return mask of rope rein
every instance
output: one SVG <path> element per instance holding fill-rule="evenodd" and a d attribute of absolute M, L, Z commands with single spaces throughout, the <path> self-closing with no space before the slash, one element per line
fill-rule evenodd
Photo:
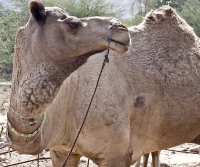
<path fill-rule="evenodd" d="M 108 57 L 110 45 L 110 43 L 112 39 L 113 34 L 113 30 L 118 26 L 117 24 L 113 24 L 109 26 L 110 30 L 110 38 L 108 40 L 107 53 L 106 51 L 105 57 L 103 62 L 102 67 L 100 71 L 100 73 L 98 77 L 97 83 L 96 84 L 95 89 L 94 91 L 91 99 L 87 110 L 85 116 L 78 132 L 76 137 L 74 141 L 66 158 L 66 159 L 63 164 L 62 167 L 65 167 L 68 161 L 70 156 L 72 153 L 74 147 L 77 141 L 82 129 L 84 125 L 90 109 L 91 105 L 97 89 L 100 79 L 102 73 L 106 63 L 109 63 L 109 59 Z M 89 158 L 88 161 L 88 165 L 86 166 L 89 166 Z"/>

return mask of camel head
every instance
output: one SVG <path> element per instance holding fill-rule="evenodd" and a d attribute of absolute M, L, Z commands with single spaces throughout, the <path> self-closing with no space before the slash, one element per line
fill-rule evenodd
<path fill-rule="evenodd" d="M 33 117 L 43 112 L 49 103 L 51 103 L 63 81 L 75 70 L 86 62 L 89 57 L 94 54 L 106 50 L 108 45 L 108 40 L 110 36 L 111 32 L 110 26 L 114 24 L 118 26 L 113 31 L 112 40 L 110 44 L 110 49 L 119 52 L 123 52 L 127 51 L 129 43 L 129 36 L 127 28 L 120 23 L 117 19 L 105 17 L 78 18 L 70 15 L 62 9 L 57 7 L 45 7 L 41 2 L 34 0 L 29 3 L 31 16 L 29 21 L 25 26 L 20 28 L 17 35 L 15 43 L 15 53 L 13 65 L 13 82 L 11 96 L 11 106 L 20 113 L 20 115 L 26 118 Z"/>

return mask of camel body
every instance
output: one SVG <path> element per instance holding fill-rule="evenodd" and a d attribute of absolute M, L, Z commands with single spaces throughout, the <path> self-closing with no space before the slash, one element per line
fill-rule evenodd
<path fill-rule="evenodd" d="M 110 63 L 106 65 L 100 81 L 98 89 L 85 125 L 76 145 L 71 158 L 71 166 L 76 166 L 79 160 L 80 156 L 85 156 L 93 160 L 98 166 L 102 167 L 106 166 L 115 167 L 129 166 L 135 162 L 138 158 L 144 154 L 171 147 L 190 141 L 196 137 L 199 133 L 200 118 L 198 93 L 200 89 L 199 84 L 199 72 L 200 68 L 199 64 L 200 46 L 199 39 L 195 34 L 190 26 L 182 19 L 170 7 L 165 6 L 147 15 L 143 23 L 137 26 L 129 28 L 132 40 L 132 45 L 126 53 L 121 54 L 110 52 Z M 55 166 L 64 160 L 81 124 L 86 111 L 96 83 L 103 59 L 103 54 L 99 54 L 89 58 L 87 63 L 67 78 L 64 82 L 58 94 L 51 105 L 47 110 L 47 121 L 43 128 L 51 130 L 52 137 L 47 135 L 48 131 L 43 131 L 48 148 L 51 148 L 52 159 Z"/>

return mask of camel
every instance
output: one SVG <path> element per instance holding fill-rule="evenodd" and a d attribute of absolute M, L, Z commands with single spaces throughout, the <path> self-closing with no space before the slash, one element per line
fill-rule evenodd
<path fill-rule="evenodd" d="M 144 154 L 175 146 L 193 140 L 200 132 L 199 128 L 200 122 L 200 112 L 198 112 L 200 99 L 198 95 L 200 90 L 198 77 L 200 70 L 199 60 L 200 54 L 200 43 L 199 39 L 195 34 L 192 28 L 169 6 L 164 6 L 147 14 L 143 22 L 137 26 L 130 27 L 129 30 L 131 36 L 132 44 L 126 53 L 118 53 L 110 51 L 110 63 L 105 66 L 97 91 L 85 124 L 67 164 L 68 167 L 77 167 L 80 157 L 84 156 L 90 159 L 100 167 L 128 167 L 139 159 Z M 36 122 L 40 119 L 42 123 L 41 129 L 33 138 L 29 138 L 25 141 L 21 141 L 20 137 L 16 136 L 8 129 L 8 135 L 15 147 L 22 152 L 29 154 L 37 154 L 46 148 L 50 148 L 52 162 L 54 167 L 58 167 L 62 165 L 66 157 L 79 129 L 86 111 L 96 83 L 103 59 L 103 53 L 99 53 L 90 57 L 86 63 L 80 67 L 65 79 L 60 87 L 56 96 L 46 108 L 42 108 L 41 112 L 45 110 L 46 115 L 38 116 Z M 17 128 L 22 128 L 18 124 L 14 124 L 16 117 L 11 123 Z M 12 91 L 16 90 L 16 82 Z M 12 102 L 13 97 L 11 96 L 11 104 L 16 101 Z M 19 97 L 19 92 L 14 95 Z M 53 71 L 47 71 L 48 74 Z"/>
<path fill-rule="evenodd" d="M 57 7 L 45 7 L 42 2 L 35 0 L 29 2 L 31 16 L 27 24 L 19 29 L 15 42 L 15 53 L 13 63 L 13 71 L 12 86 L 10 102 L 10 108 L 7 114 L 8 118 L 7 135 L 9 141 L 14 149 L 22 153 L 38 154 L 45 148 L 39 145 L 40 141 L 41 141 L 40 136 L 46 117 L 44 113 L 46 108 L 51 104 L 64 80 L 72 73 L 85 63 L 90 56 L 103 51 L 107 49 L 108 41 L 110 41 L 109 49 L 122 53 L 128 50 L 128 47 L 130 43 L 130 36 L 127 28 L 117 19 L 109 17 L 98 17 L 78 18 L 70 15 L 62 9 Z M 111 28 L 112 30 L 112 39 L 110 39 L 111 35 Z"/>

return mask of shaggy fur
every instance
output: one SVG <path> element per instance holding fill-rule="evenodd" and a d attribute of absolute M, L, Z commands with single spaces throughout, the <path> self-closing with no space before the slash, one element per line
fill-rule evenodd
<path fill-rule="evenodd" d="M 76 145 L 70 162 L 72 166 L 77 166 L 80 156 L 85 156 L 91 159 L 100 167 L 127 167 L 134 163 L 143 154 L 166 148 L 175 146 L 192 140 L 199 134 L 200 119 L 199 106 L 200 102 L 199 98 L 199 74 L 200 70 L 199 63 L 200 49 L 199 44 L 199 39 L 195 34 L 190 26 L 181 18 L 176 13 L 172 8 L 165 6 L 149 13 L 146 18 L 140 25 L 129 28 L 132 40 L 132 45 L 127 53 L 121 54 L 110 52 L 110 62 L 105 68 L 93 103 L 85 125 Z M 90 100 L 100 69 L 103 58 L 99 54 L 90 58 L 86 64 L 80 68 L 66 79 L 51 106 L 49 106 L 47 120 L 44 126 L 43 138 L 48 148 L 51 148 L 51 154 L 54 166 L 59 166 L 61 165 L 80 126 Z"/>

